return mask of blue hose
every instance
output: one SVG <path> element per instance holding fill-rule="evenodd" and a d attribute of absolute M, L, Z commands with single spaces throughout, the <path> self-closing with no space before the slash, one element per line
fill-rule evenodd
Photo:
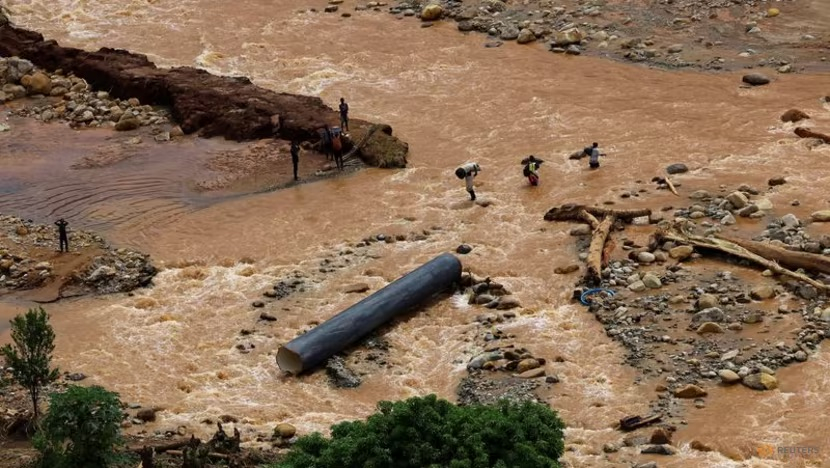
<path fill-rule="evenodd" d="M 612 290 L 604 288 L 593 288 L 595 289 L 590 289 L 582 293 L 580 297 L 580 302 L 584 305 L 588 306 L 592 303 L 586 299 L 589 297 L 598 293 L 604 292 L 611 296 L 615 296 L 615 292 Z"/>

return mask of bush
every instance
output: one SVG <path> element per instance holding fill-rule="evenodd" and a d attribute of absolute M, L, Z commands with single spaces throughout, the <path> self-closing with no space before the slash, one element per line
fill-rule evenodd
<path fill-rule="evenodd" d="M 331 438 L 324 438 L 319 432 L 300 438 L 285 459 L 275 468 L 542 468 L 559 468 L 558 460 L 564 452 L 563 431 L 564 425 L 555 412 L 544 405 L 527 402 L 520 404 L 503 401 L 494 406 L 473 405 L 460 407 L 431 395 L 423 398 L 412 398 L 404 401 L 378 403 L 379 412 L 369 417 L 366 421 L 346 422 L 332 426 Z"/>
<path fill-rule="evenodd" d="M 114 448 L 121 443 L 119 431 L 122 418 L 121 405 L 117 394 L 98 386 L 87 387 L 69 386 L 65 393 L 51 394 L 49 410 L 34 441 L 35 448 L 42 454 L 42 466 L 52 468 L 67 468 L 106 467 L 114 461 L 115 455 Z"/>
<path fill-rule="evenodd" d="M 59 373 L 58 369 L 51 369 L 51 362 L 54 345 L 55 334 L 49 322 L 49 316 L 42 307 L 34 309 L 29 309 L 25 315 L 17 315 L 11 322 L 11 337 L 15 346 L 7 345 L 0 348 L 0 352 L 4 357 L 8 366 L 12 368 L 12 378 L 29 392 L 33 406 L 33 421 L 37 422 L 39 415 L 38 403 L 42 387 L 47 385 L 57 380 Z"/>

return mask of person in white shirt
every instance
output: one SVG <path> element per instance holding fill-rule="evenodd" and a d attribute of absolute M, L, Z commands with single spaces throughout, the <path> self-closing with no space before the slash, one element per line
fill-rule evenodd
<path fill-rule="evenodd" d="M 467 193 L 469 193 L 472 201 L 476 201 L 476 195 L 474 190 L 473 181 L 474 177 L 476 177 L 481 170 L 480 166 L 476 163 L 472 162 L 463 165 L 456 169 L 455 174 L 460 179 L 465 179 Z"/>
<path fill-rule="evenodd" d="M 598 148 L 598 143 L 594 142 L 591 147 L 585 147 L 584 152 L 589 158 L 589 167 L 592 169 L 596 169 L 600 167 L 599 160 L 599 156 L 605 156 L 605 154 L 600 152 Z"/>

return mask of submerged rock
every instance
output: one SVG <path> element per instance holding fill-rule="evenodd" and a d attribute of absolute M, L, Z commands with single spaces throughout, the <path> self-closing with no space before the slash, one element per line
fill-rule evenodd
<path fill-rule="evenodd" d="M 356 388 L 363 382 L 352 370 L 347 367 L 345 362 L 342 357 L 334 356 L 327 361 L 326 368 L 326 372 L 330 383 L 337 388 Z"/>

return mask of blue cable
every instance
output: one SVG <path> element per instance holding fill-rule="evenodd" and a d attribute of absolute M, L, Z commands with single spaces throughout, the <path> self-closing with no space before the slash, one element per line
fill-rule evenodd
<path fill-rule="evenodd" d="M 588 306 L 592 303 L 587 300 L 588 296 L 590 296 L 601 292 L 605 292 L 611 296 L 615 296 L 615 292 L 612 290 L 604 288 L 593 288 L 595 289 L 590 289 L 582 293 L 580 297 L 580 302 L 584 305 Z"/>

